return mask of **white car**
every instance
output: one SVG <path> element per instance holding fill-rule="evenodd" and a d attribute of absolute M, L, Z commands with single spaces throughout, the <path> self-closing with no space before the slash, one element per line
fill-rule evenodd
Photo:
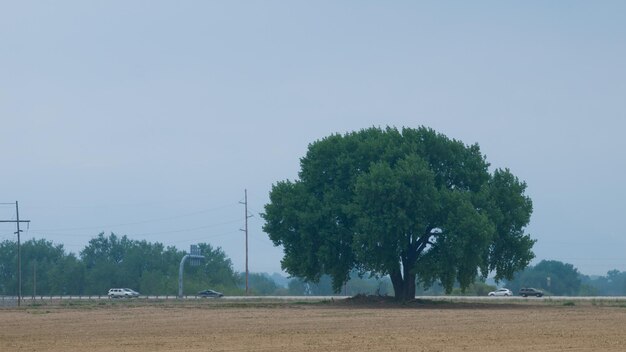
<path fill-rule="evenodd" d="M 111 288 L 108 292 L 108 293 L 109 298 L 130 298 L 139 297 L 139 293 L 131 289 L 127 288 Z"/>
<path fill-rule="evenodd" d="M 513 295 L 512 291 L 506 288 L 500 288 L 500 289 L 488 293 L 488 296 L 511 296 Z"/>

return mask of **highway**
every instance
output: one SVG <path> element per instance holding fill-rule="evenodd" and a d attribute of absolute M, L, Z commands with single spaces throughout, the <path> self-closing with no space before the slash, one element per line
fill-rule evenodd
<path fill-rule="evenodd" d="M 547 301 L 565 302 L 568 301 L 582 301 L 626 302 L 626 296 L 554 296 L 534 297 L 508 296 L 510 297 L 468 296 L 416 296 L 417 299 L 436 301 L 459 302 L 501 302 Z M 340 300 L 349 298 L 349 296 L 246 296 L 225 296 L 221 298 L 205 298 L 191 295 L 185 296 L 181 300 L 208 300 L 243 301 L 261 301 L 265 300 L 274 301 L 317 301 Z M 30 302 L 40 300 L 107 300 L 111 299 L 107 295 L 95 296 L 69 296 L 25 296 L 21 298 L 25 302 Z M 142 296 L 133 299 L 142 300 L 175 300 L 179 299 L 175 295 L 147 296 Z M 17 300 L 17 296 L 0 296 L 0 303 Z"/>

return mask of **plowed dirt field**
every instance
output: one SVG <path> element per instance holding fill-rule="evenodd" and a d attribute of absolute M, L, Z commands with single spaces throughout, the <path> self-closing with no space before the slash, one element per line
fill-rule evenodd
<path fill-rule="evenodd" d="M 626 351 L 626 307 L 514 305 L 454 305 L 401 308 L 302 304 L 235 306 L 212 304 L 189 305 L 116 305 L 80 307 L 48 307 L 0 309 L 0 352 L 25 351 L 118 351 L 361 351 Z"/>

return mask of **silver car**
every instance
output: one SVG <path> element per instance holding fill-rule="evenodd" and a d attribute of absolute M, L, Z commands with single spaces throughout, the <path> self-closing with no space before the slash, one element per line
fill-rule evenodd
<path fill-rule="evenodd" d="M 111 288 L 108 292 L 109 299 L 110 298 L 132 298 L 139 297 L 139 293 L 131 289 L 127 288 Z"/>
<path fill-rule="evenodd" d="M 500 289 L 488 293 L 488 296 L 511 296 L 513 295 L 512 291 L 506 288 L 500 288 Z"/>

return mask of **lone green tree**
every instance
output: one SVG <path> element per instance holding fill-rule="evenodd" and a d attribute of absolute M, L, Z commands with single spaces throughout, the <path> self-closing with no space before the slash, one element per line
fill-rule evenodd
<path fill-rule="evenodd" d="M 507 169 L 489 172 L 489 165 L 476 144 L 468 146 L 426 127 L 397 129 L 370 128 L 342 135 L 336 134 L 310 144 L 306 156 L 302 158 L 298 181 L 279 181 L 272 187 L 269 203 L 265 206 L 264 229 L 274 244 L 283 246 L 285 254 L 280 264 L 289 274 L 315 282 L 324 274 L 331 275 L 334 289 L 338 291 L 353 269 L 391 278 L 396 298 L 402 300 L 413 299 L 417 280 L 427 286 L 439 281 L 449 293 L 456 281 L 465 289 L 478 277 L 494 271 L 496 279 L 511 278 L 515 272 L 526 267 L 534 255 L 531 250 L 534 242 L 524 231 L 532 211 L 532 202 L 524 193 L 527 186 Z"/>

